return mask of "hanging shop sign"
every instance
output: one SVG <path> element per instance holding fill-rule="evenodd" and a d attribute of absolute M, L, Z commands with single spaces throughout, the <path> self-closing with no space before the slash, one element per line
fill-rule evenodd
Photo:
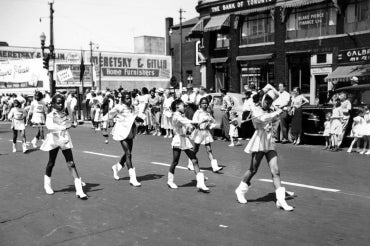
<path fill-rule="evenodd" d="M 66 63 L 64 64 L 56 64 L 56 86 L 59 87 L 78 86 L 82 86 L 82 82 L 80 80 L 80 64 L 71 64 Z M 87 87 L 91 86 L 92 78 L 95 77 L 92 73 L 91 65 L 85 65 L 84 77 L 83 78 L 84 82 L 84 86 Z"/>
<path fill-rule="evenodd" d="M 170 80 L 171 76 L 171 56 L 161 56 L 138 54 L 116 53 L 103 53 L 99 56 L 93 56 L 93 62 L 95 66 L 100 68 L 101 72 L 102 78 L 121 78 L 125 79 L 130 78 L 135 79 L 146 78 Z"/>
<path fill-rule="evenodd" d="M 338 62 L 342 63 L 361 62 L 369 62 L 370 64 L 370 47 L 364 47 L 366 48 L 361 48 L 344 50 L 340 50 L 338 56 Z"/>
<path fill-rule="evenodd" d="M 277 1 L 275 0 L 246 0 L 242 1 L 235 1 L 227 3 L 221 4 L 211 7 L 211 13 L 213 14 L 217 14 L 234 11 L 240 10 L 257 7 L 261 7 L 267 5 L 273 4 Z"/>
<path fill-rule="evenodd" d="M 312 28 L 312 26 L 323 25 L 321 24 L 326 23 L 326 12 L 328 11 L 322 10 L 318 10 L 316 11 L 304 12 L 298 13 L 297 17 L 298 25 L 299 29 L 303 29 Z"/>

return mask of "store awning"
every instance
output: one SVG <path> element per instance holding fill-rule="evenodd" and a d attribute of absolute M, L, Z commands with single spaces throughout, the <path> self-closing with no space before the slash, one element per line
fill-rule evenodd
<path fill-rule="evenodd" d="M 370 64 L 365 64 L 367 65 L 359 65 L 345 66 L 341 66 L 337 67 L 334 71 L 325 78 L 325 81 L 339 81 L 341 82 L 350 81 L 351 78 L 355 76 L 359 78 L 363 77 L 368 76 L 370 77 Z"/>
<path fill-rule="evenodd" d="M 206 32 L 211 31 L 216 31 L 221 29 L 224 27 L 229 27 L 230 25 L 230 16 L 229 14 L 225 14 L 225 15 L 216 16 L 212 17 L 204 28 L 205 33 Z"/>
<path fill-rule="evenodd" d="M 192 28 L 188 35 L 189 37 L 193 38 L 197 37 L 201 37 L 203 35 L 204 29 L 204 19 L 200 19 L 202 20 L 199 20 L 197 24 Z"/>
<path fill-rule="evenodd" d="M 309 5 L 314 4 L 315 4 L 327 1 L 328 0 L 290 0 L 287 1 L 278 3 L 277 6 L 285 8 L 295 8 Z"/>
<path fill-rule="evenodd" d="M 238 61 L 249 61 L 264 60 L 268 60 L 272 59 L 273 55 L 273 53 L 270 53 L 266 54 L 253 55 L 245 56 L 237 56 L 236 59 Z"/>
<path fill-rule="evenodd" d="M 225 57 L 221 58 L 211 58 L 211 63 L 225 63 L 228 59 L 228 57 Z"/>
<path fill-rule="evenodd" d="M 275 5 L 269 5 L 271 6 L 267 6 L 256 8 L 248 9 L 236 12 L 234 13 L 237 15 L 246 15 L 255 13 L 259 13 L 267 11 L 275 8 Z"/>

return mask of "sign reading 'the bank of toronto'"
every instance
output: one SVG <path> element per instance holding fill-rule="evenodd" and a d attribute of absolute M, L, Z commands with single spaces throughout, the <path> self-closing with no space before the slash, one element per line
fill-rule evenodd
<path fill-rule="evenodd" d="M 338 55 L 338 61 L 343 63 L 354 62 L 369 62 L 370 64 L 370 47 L 366 47 L 362 48 L 352 49 L 344 50 L 340 50 L 339 54 Z"/>
<path fill-rule="evenodd" d="M 96 66 L 100 66 L 101 70 L 102 76 L 107 77 L 141 77 L 165 79 L 170 79 L 171 75 L 171 57 L 165 56 L 160 56 L 140 54 L 113 53 L 109 54 L 105 53 L 100 56 L 93 56 L 93 61 Z"/>
<path fill-rule="evenodd" d="M 246 9 L 248 8 L 259 7 L 265 5 L 271 4 L 276 2 L 276 0 L 243 0 L 245 1 L 238 0 L 240 1 L 235 1 L 227 3 L 221 4 L 211 7 L 211 13 L 219 13 L 228 12 L 236 10 Z"/>

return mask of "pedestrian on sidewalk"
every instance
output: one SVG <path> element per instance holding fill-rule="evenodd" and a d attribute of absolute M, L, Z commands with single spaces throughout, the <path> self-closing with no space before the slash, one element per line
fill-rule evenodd
<path fill-rule="evenodd" d="M 72 121 L 65 112 L 65 99 L 62 95 L 58 94 L 53 96 L 51 104 L 53 109 L 47 116 L 46 121 L 46 126 L 49 132 L 47 135 L 45 140 L 41 146 L 40 150 L 49 152 L 49 160 L 46 169 L 44 177 L 44 188 L 47 194 L 54 194 L 51 184 L 51 178 L 53 167 L 55 166 L 55 162 L 60 148 L 61 149 L 67 163 L 68 168 L 73 178 L 76 191 L 76 197 L 85 200 L 89 197 L 84 193 L 82 186 L 85 186 L 85 183 L 83 183 L 79 175 L 73 158 L 72 149 L 73 147 L 71 138 L 68 129 L 73 126 Z"/>
<path fill-rule="evenodd" d="M 13 101 L 14 106 L 10 111 L 8 115 L 8 119 L 11 120 L 11 128 L 13 132 L 13 142 L 12 146 L 13 148 L 13 152 L 17 152 L 16 147 L 18 132 L 20 132 L 22 137 L 22 145 L 23 153 L 27 152 L 26 138 L 25 131 L 25 120 L 27 116 L 27 114 L 25 110 L 21 107 L 21 104 L 17 99 Z"/>
<path fill-rule="evenodd" d="M 338 97 L 335 101 L 335 103 L 334 107 L 332 111 L 331 121 L 330 126 L 331 124 L 331 128 L 330 130 L 333 147 L 332 151 L 339 151 L 339 135 L 342 134 L 342 127 L 343 111 L 341 105 L 341 101 Z"/>
<path fill-rule="evenodd" d="M 291 132 L 293 136 L 294 140 L 293 144 L 296 145 L 300 145 L 301 141 L 302 129 L 302 106 L 309 103 L 308 99 L 302 95 L 301 94 L 301 90 L 299 87 L 295 87 L 292 92 L 291 103 L 290 108 L 290 115 L 292 116 L 291 127 Z"/>
<path fill-rule="evenodd" d="M 29 113 L 27 118 L 27 122 L 29 122 L 29 118 L 33 127 L 37 127 L 37 133 L 36 135 L 31 142 L 34 148 L 37 148 L 37 142 L 40 140 L 44 141 L 44 128 L 46 116 L 48 109 L 45 103 L 42 99 L 43 99 L 43 95 L 40 91 L 36 91 L 35 94 L 35 100 L 32 101 Z M 64 109 L 64 104 L 63 107 Z"/>
<path fill-rule="evenodd" d="M 178 187 L 174 181 L 174 176 L 176 167 L 178 164 L 182 151 L 184 151 L 188 157 L 193 162 L 194 170 L 196 177 L 197 182 L 196 186 L 200 191 L 205 192 L 210 192 L 209 188 L 205 184 L 205 178 L 204 174 L 200 170 L 198 160 L 194 151 L 192 150 L 193 146 L 189 137 L 188 133 L 194 130 L 192 123 L 185 115 L 185 105 L 183 101 L 179 99 L 177 99 L 171 104 L 171 108 L 174 113 L 172 121 L 173 121 L 173 126 L 174 136 L 171 144 L 173 155 L 173 160 L 168 173 L 168 180 L 167 185 L 172 189 L 177 189 Z"/>
<path fill-rule="evenodd" d="M 120 142 L 122 148 L 124 152 L 119 162 L 112 166 L 114 180 L 119 180 L 118 172 L 123 168 L 126 163 L 130 178 L 130 185 L 137 187 L 142 185 L 137 181 L 135 168 L 133 167 L 132 160 L 132 155 L 133 141 L 137 133 L 137 127 L 136 122 L 143 121 L 142 119 L 138 118 L 138 113 L 132 104 L 132 98 L 131 93 L 127 92 L 123 92 L 121 97 L 122 103 L 115 106 L 109 113 L 109 117 L 114 119 L 116 123 L 112 131 L 113 139 Z"/>
<path fill-rule="evenodd" d="M 325 147 L 322 149 L 325 150 L 331 149 L 332 145 L 331 138 L 330 130 L 331 126 L 330 123 L 332 114 L 331 112 L 327 112 L 325 115 L 326 122 L 325 120 L 324 125 L 324 130 L 323 135 L 325 139 Z"/>
<path fill-rule="evenodd" d="M 273 132 L 273 123 L 280 120 L 280 116 L 283 112 L 282 108 L 275 111 L 272 111 L 271 107 L 273 102 L 273 98 L 265 93 L 261 98 L 261 102 L 256 107 L 252 108 L 252 120 L 256 130 L 253 136 L 245 148 L 245 152 L 252 154 L 251 162 L 249 170 L 244 174 L 239 186 L 235 191 L 239 203 L 246 204 L 247 202 L 245 195 L 249 189 L 251 184 L 251 180 L 257 172 L 263 157 L 266 157 L 272 176 L 273 183 L 275 187 L 276 198 L 277 198 L 276 206 L 285 210 L 286 211 L 292 211 L 294 208 L 286 203 L 285 198 L 285 188 L 281 186 L 280 173 L 277 160 L 277 155 Z"/>

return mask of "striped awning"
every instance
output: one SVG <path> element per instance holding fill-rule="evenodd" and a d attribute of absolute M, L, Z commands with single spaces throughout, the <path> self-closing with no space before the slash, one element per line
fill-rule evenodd
<path fill-rule="evenodd" d="M 246 15 L 255 13 L 259 13 L 267 11 L 275 8 L 275 5 L 269 5 L 271 6 L 267 6 L 256 8 L 248 9 L 240 11 L 235 12 L 236 15 Z"/>
<path fill-rule="evenodd" d="M 230 15 L 228 14 L 224 14 L 226 15 L 221 15 L 212 17 L 204 28 L 204 31 L 207 32 L 212 31 L 216 31 L 221 29 L 224 27 L 229 27 L 230 25 Z"/>
<path fill-rule="evenodd" d="M 334 71 L 325 78 L 325 81 L 334 81 L 345 82 L 350 81 L 351 78 L 355 76 L 359 78 L 364 77 L 370 77 L 370 64 L 364 64 L 366 65 L 361 65 L 341 66 L 337 67 Z"/>
<path fill-rule="evenodd" d="M 202 20 L 199 20 L 195 26 L 191 29 L 188 35 L 188 36 L 192 38 L 199 37 L 203 36 L 204 28 L 204 19 L 200 19 Z"/>
<path fill-rule="evenodd" d="M 314 4 L 315 4 L 328 1 L 329 0 L 286 0 L 288 1 L 281 2 L 276 5 L 285 8 L 295 8 L 309 5 Z"/>

